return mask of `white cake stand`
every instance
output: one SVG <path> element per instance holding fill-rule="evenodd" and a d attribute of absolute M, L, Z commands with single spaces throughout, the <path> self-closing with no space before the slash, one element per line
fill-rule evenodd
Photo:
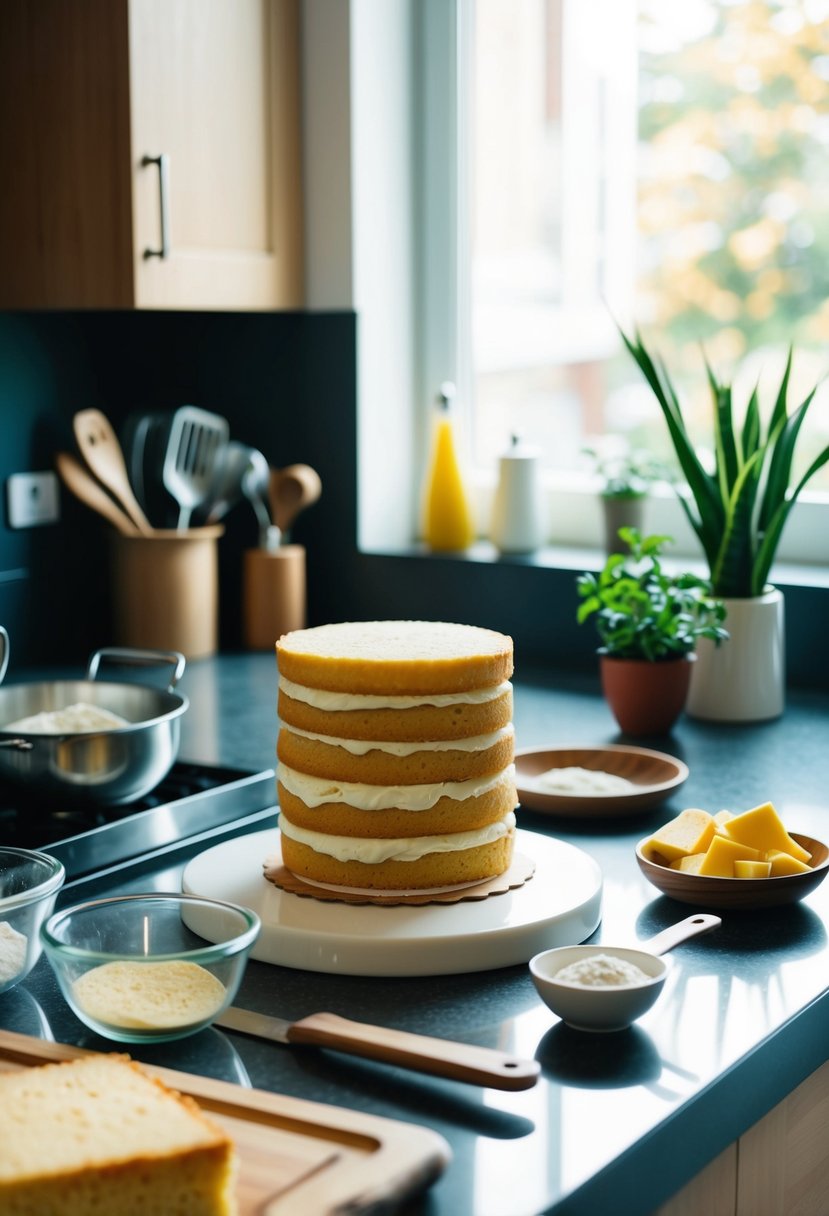
<path fill-rule="evenodd" d="M 581 943 L 595 931 L 601 919 L 602 877 L 598 864 L 586 852 L 556 839 L 519 829 L 515 849 L 535 863 L 535 875 L 521 887 L 483 899 L 441 904 L 382 906 L 320 901 L 286 892 L 264 879 L 263 864 L 274 851 L 277 832 L 272 829 L 223 842 L 192 859 L 184 870 L 182 885 L 184 892 L 237 903 L 257 911 L 263 926 L 251 954 L 257 960 L 303 970 L 349 975 L 380 976 L 421 976 L 484 971 L 526 962 L 536 953 L 549 948 Z M 195 916 L 188 916 L 189 927 L 209 938 Z"/>

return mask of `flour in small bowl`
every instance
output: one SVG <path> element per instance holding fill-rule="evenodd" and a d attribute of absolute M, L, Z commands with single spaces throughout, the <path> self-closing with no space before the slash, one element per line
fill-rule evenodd
<path fill-rule="evenodd" d="M 13 928 L 8 922 L 0 921 L 0 985 L 4 985 L 15 979 L 24 969 L 26 964 L 28 945 L 27 937 Z"/>
<path fill-rule="evenodd" d="M 180 959 L 161 962 L 120 960 L 98 966 L 77 977 L 72 986 L 72 994 L 79 1008 L 97 1021 L 117 1028 L 154 1031 L 181 1028 L 208 1021 L 220 1011 L 226 996 L 226 989 L 218 978 L 201 966 Z"/>
<path fill-rule="evenodd" d="M 616 987 L 646 982 L 653 978 L 636 965 L 620 957 L 600 953 L 595 955 L 589 955 L 564 967 L 552 977 L 556 982 L 578 987 Z"/>
<path fill-rule="evenodd" d="M 589 796 L 602 795 L 619 795 L 633 792 L 636 788 L 634 783 L 618 775 L 601 770 L 593 770 L 575 766 L 550 769 L 532 778 L 532 785 L 538 792 L 561 795 Z"/>

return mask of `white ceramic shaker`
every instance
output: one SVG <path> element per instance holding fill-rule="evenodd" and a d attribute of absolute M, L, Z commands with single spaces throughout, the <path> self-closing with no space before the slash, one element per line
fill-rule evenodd
<path fill-rule="evenodd" d="M 523 442 L 519 435 L 513 433 L 509 449 L 499 459 L 499 477 L 494 500 L 490 534 L 492 542 L 503 553 L 529 553 L 543 545 L 546 539 L 544 521 L 545 516 L 540 475 L 540 450 Z"/>

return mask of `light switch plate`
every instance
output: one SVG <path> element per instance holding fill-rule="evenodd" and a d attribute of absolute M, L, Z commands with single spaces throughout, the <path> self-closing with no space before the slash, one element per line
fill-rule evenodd
<path fill-rule="evenodd" d="M 51 471 L 44 472 L 12 474 L 7 481 L 7 506 L 9 527 L 18 529 L 55 523 L 59 518 L 59 497 L 57 476 Z"/>

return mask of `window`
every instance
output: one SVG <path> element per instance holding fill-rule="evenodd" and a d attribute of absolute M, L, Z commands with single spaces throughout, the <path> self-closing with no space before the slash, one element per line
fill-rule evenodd
<path fill-rule="evenodd" d="M 498 456 L 515 430 L 542 446 L 553 492 L 573 495 L 590 467 L 582 449 L 598 435 L 619 436 L 670 461 L 673 457 L 660 411 L 620 342 L 614 319 L 639 326 L 661 353 L 679 384 L 701 443 L 710 435 L 707 386 L 700 344 L 721 376 L 734 374 L 736 399 L 742 401 L 757 378 L 776 382 L 790 341 L 796 349 L 792 402 L 827 373 L 829 301 L 829 0 L 555 0 L 424 0 L 423 47 L 441 46 L 446 60 L 424 54 L 426 131 L 423 162 L 427 276 L 424 324 L 426 381 L 435 386 L 455 369 L 470 461 L 483 488 L 493 483 Z M 811 502 L 788 526 L 780 554 L 825 562 L 829 469 L 810 484 Z M 801 435 L 801 465 L 829 441 L 829 390 L 822 388 Z M 557 516 L 554 541 L 582 540 L 579 510 Z M 446 321 L 447 300 L 456 309 L 453 324 Z"/>

